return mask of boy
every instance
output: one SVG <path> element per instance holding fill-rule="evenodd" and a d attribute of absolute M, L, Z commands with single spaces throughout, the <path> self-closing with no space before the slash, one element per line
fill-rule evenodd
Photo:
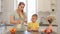
<path fill-rule="evenodd" d="M 29 21 L 27 30 L 30 31 L 38 31 L 39 27 L 39 23 L 37 22 L 37 18 L 38 18 L 37 14 L 33 14 L 35 15 L 32 15 L 32 22 L 30 22 Z"/>

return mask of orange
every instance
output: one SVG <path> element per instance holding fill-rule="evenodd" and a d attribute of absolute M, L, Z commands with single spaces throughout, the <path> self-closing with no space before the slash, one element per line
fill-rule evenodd
<path fill-rule="evenodd" d="M 12 32 L 16 32 L 16 28 L 13 28 L 9 31 Z"/>

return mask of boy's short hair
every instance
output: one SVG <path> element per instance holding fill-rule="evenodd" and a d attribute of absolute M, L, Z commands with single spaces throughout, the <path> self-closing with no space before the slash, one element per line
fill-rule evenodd
<path fill-rule="evenodd" d="M 38 15 L 36 14 L 31 15 L 34 16 L 38 17 Z"/>

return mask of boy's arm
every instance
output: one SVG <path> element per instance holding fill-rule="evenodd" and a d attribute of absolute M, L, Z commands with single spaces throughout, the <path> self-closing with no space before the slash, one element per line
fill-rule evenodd
<path fill-rule="evenodd" d="M 38 28 L 40 27 L 36 27 L 36 30 L 40 29 Z"/>
<path fill-rule="evenodd" d="M 39 29 L 39 23 L 37 23 L 36 31 L 37 30 Z"/>
<path fill-rule="evenodd" d="M 38 25 L 37 29 L 39 29 L 39 22 Z"/>

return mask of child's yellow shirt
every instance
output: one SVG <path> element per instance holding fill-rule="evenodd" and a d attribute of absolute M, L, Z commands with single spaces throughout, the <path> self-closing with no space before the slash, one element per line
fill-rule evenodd
<path fill-rule="evenodd" d="M 38 22 L 32 23 L 34 22 L 30 22 L 28 23 L 28 27 L 29 27 L 33 30 L 37 30 L 35 29 L 39 27 L 39 23 Z"/>

